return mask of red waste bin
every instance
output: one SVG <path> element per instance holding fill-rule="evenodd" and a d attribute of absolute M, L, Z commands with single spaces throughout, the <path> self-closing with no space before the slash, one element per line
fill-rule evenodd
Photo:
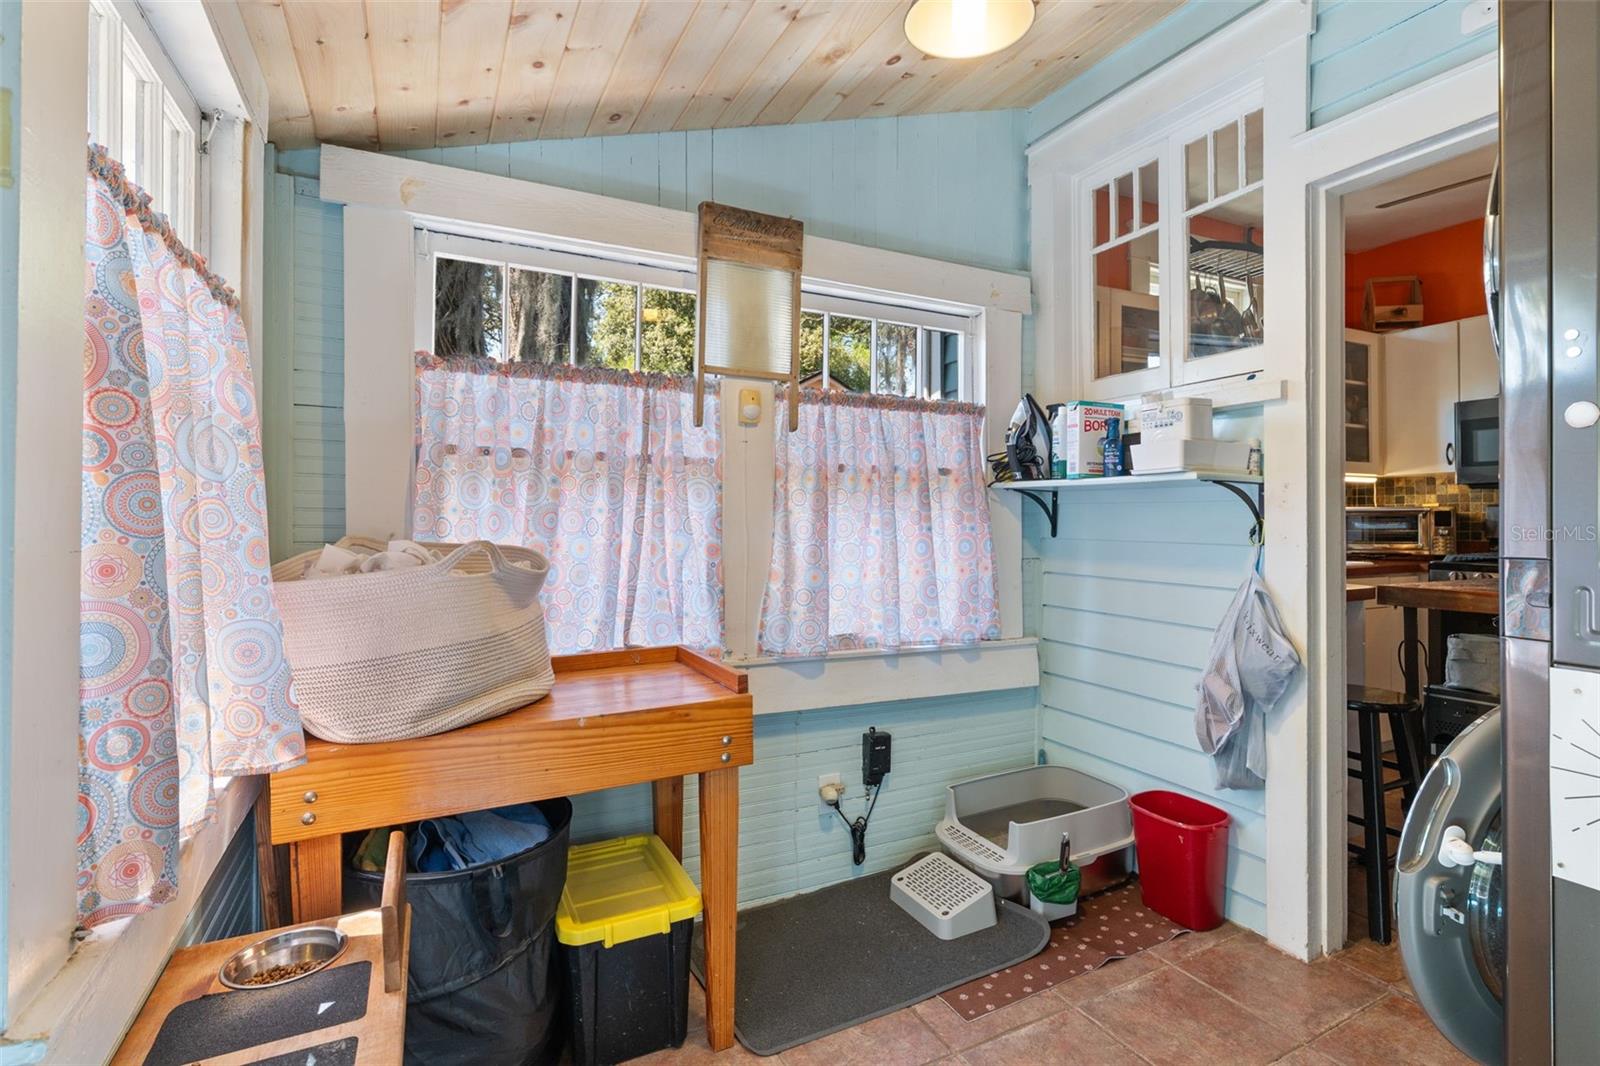
<path fill-rule="evenodd" d="M 1221 809 L 1188 796 L 1163 789 L 1138 793 L 1130 799 L 1137 857 L 1144 902 L 1158 913 L 1190 929 L 1202 932 L 1223 924 L 1229 816 Z"/>

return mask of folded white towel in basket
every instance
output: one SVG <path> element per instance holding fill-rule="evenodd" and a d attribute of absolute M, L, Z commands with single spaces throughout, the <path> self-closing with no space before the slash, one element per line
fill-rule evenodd
<path fill-rule="evenodd" d="M 355 574 L 413 568 L 437 561 L 439 557 L 437 553 L 411 540 L 389 540 L 386 551 L 370 553 L 355 552 L 335 544 L 325 545 L 320 554 L 304 574 L 306 581 Z"/>

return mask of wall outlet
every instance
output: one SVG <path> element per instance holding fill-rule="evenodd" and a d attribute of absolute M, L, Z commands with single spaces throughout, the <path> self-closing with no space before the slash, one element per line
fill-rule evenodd
<path fill-rule="evenodd" d="M 845 787 L 842 774 L 838 773 L 823 773 L 818 776 L 818 790 L 819 804 L 825 807 L 829 806 L 823 798 L 823 791 L 830 787 L 836 788 L 840 796 L 844 795 Z"/>

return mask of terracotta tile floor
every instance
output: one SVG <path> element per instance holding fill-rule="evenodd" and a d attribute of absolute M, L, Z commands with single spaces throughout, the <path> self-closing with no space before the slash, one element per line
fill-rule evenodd
<path fill-rule="evenodd" d="M 764 1060 L 738 1046 L 714 1056 L 705 1045 L 703 992 L 691 981 L 690 1037 L 682 1049 L 660 1053 L 635 1062 L 701 1063 L 840 1064 L 1084 1064 L 1088 1066 L 1161 1066 L 1275 1063 L 1303 1066 L 1381 1062 L 1386 1066 L 1471 1063 L 1452 1049 L 1410 997 L 1396 950 L 1362 940 L 1336 956 L 1307 965 L 1277 951 L 1254 933 L 1230 924 L 1208 933 L 1189 934 L 968 1022 L 936 998 Z"/>
<path fill-rule="evenodd" d="M 1210 1066 L 1278 1063 L 1282 1066 L 1329 1066 L 1334 1063 L 1415 1066 L 1469 1064 L 1434 1027 L 1416 1003 L 1395 942 L 1380 946 L 1367 938 L 1365 869 L 1350 861 L 1348 943 L 1344 952 L 1308 965 L 1274 949 L 1256 934 L 1230 924 L 1206 933 L 1189 933 L 1126 960 L 1116 961 L 979 1019 L 965 1022 L 938 997 L 763 1060 L 738 1045 L 716 1056 L 705 1045 L 703 990 L 691 980 L 690 1037 L 682 1049 L 660 1053 L 635 1062 L 814 1064 L 915 1064 L 937 1062 L 975 1066 L 1054 1063 L 1093 1066 Z M 1401 795 L 1394 791 L 1386 804 L 1389 825 L 1402 825 Z"/>

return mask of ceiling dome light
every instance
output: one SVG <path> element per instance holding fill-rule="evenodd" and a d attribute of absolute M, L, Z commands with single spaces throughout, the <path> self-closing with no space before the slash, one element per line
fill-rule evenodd
<path fill-rule="evenodd" d="M 905 19 L 904 28 L 909 41 L 924 53 L 943 58 L 960 59 L 977 57 L 997 52 L 1014 44 L 1029 30 L 1035 18 L 1034 0 L 915 0 Z"/>

